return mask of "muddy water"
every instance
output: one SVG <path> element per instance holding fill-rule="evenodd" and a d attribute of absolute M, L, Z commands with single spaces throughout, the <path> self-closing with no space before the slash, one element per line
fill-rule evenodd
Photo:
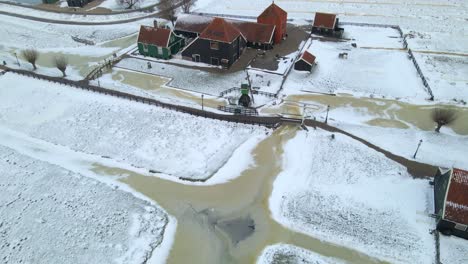
<path fill-rule="evenodd" d="M 253 152 L 254 157 L 257 165 L 245 171 L 237 178 L 226 183 L 212 186 L 194 185 L 186 185 L 154 177 L 139 175 L 129 171 L 104 167 L 96 165 L 95 172 L 107 175 L 126 176 L 120 180 L 140 192 L 156 201 L 172 215 L 177 218 L 178 224 L 174 244 L 167 263 L 254 263 L 263 248 L 268 245 L 281 242 L 293 244 L 327 256 L 331 256 L 355 263 L 379 263 L 376 260 L 352 250 L 320 241 L 311 237 L 292 231 L 278 224 L 271 218 L 268 206 L 268 200 L 272 190 L 273 181 L 281 170 L 281 156 L 283 152 L 283 144 L 295 135 L 297 129 L 290 127 L 285 127 L 277 130 L 270 136 L 259 144 Z M 221 223 L 228 221 L 236 221 L 236 219 L 250 219 L 254 221 L 253 233 L 243 240 L 237 243 L 233 242 L 229 235 L 221 230 Z"/>
<path fill-rule="evenodd" d="M 349 111 L 361 112 L 367 117 L 372 118 L 365 123 L 371 125 L 384 127 L 407 128 L 414 126 L 422 130 L 429 131 L 434 130 L 435 125 L 431 118 L 431 113 L 434 108 L 438 108 L 453 109 L 457 114 L 457 118 L 454 123 L 449 126 L 454 132 L 461 135 L 468 135 L 468 107 L 463 107 L 452 105 L 441 104 L 427 105 L 416 105 L 389 99 L 367 98 L 362 98 L 345 95 L 334 96 L 315 94 L 307 94 L 303 95 L 291 95 L 286 98 L 286 103 L 278 108 L 265 110 L 264 113 L 279 113 L 283 114 L 288 113 L 292 115 L 302 115 L 302 103 L 309 103 L 308 113 L 325 113 L 327 104 L 331 106 L 331 111 L 341 108 L 351 109 Z M 333 118 L 333 113 L 332 111 L 329 118 Z"/>
<path fill-rule="evenodd" d="M 156 95 L 169 98 L 173 98 L 177 100 L 181 100 L 185 101 L 201 106 L 202 103 L 200 94 L 196 94 L 173 88 L 166 87 L 165 85 L 172 80 L 165 77 L 143 73 L 136 72 L 132 71 L 114 69 L 112 79 L 150 92 Z M 225 105 L 227 101 L 211 96 L 205 95 L 203 101 L 204 106 L 216 109 L 219 105 Z"/>
<path fill-rule="evenodd" d="M 69 65 L 73 67 L 78 70 L 81 76 L 84 76 L 90 72 L 92 68 L 91 64 L 100 62 L 112 56 L 112 54 L 130 46 L 136 42 L 136 34 L 134 34 L 129 36 L 109 41 L 96 45 L 96 47 L 112 48 L 116 48 L 116 50 L 100 56 L 87 56 L 78 54 L 79 50 L 75 53 L 71 53 L 55 52 L 51 51 L 47 52 L 43 52 L 39 50 L 39 56 L 37 62 L 38 67 L 45 67 L 54 68 L 54 58 L 58 56 L 63 56 L 67 58 Z M 15 52 L 20 56 L 21 50 L 10 50 L 9 53 L 13 58 Z M 60 72 L 57 70 L 58 74 Z"/>

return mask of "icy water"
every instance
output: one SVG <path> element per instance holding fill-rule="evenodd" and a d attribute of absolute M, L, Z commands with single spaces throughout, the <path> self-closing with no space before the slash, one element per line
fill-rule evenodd
<path fill-rule="evenodd" d="M 200 107 L 202 103 L 201 95 L 178 89 L 172 88 L 165 86 L 171 79 L 165 77 L 125 70 L 120 70 L 114 69 L 111 79 L 119 81 L 128 85 L 134 86 L 142 89 L 160 97 L 170 99 L 173 103 L 176 101 L 182 101 L 195 107 Z M 203 106 L 216 109 L 220 105 L 226 105 L 226 100 L 207 95 L 205 95 L 203 99 Z"/>
<path fill-rule="evenodd" d="M 256 162 L 255 166 L 244 171 L 238 178 L 223 184 L 209 186 L 184 184 L 158 178 L 140 175 L 129 171 L 95 165 L 95 172 L 103 175 L 126 176 L 120 180 L 136 190 L 153 199 L 170 214 L 176 217 L 178 221 L 174 244 L 167 263 L 254 263 L 260 253 L 266 246 L 277 243 L 288 243 L 311 250 L 320 254 L 345 260 L 354 263 L 380 263 L 379 261 L 353 250 L 321 241 L 316 239 L 290 230 L 280 225 L 271 218 L 268 202 L 274 180 L 281 170 L 281 159 L 284 144 L 296 134 L 296 128 L 290 127 L 284 127 L 277 130 L 254 149 L 253 154 Z"/>
<path fill-rule="evenodd" d="M 416 105 L 389 99 L 365 98 L 355 97 L 348 95 L 340 95 L 334 96 L 315 94 L 305 94 L 301 95 L 291 95 L 286 98 L 286 103 L 276 108 L 266 109 L 261 112 L 268 113 L 288 114 L 292 116 L 302 116 L 302 103 L 308 103 L 307 114 L 311 114 L 323 117 L 326 110 L 326 106 L 330 105 L 331 111 L 338 109 L 347 109 L 350 111 L 354 111 L 372 119 L 365 123 L 373 126 L 403 128 L 415 127 L 422 130 L 429 131 L 434 130 L 435 125 L 431 118 L 431 113 L 433 109 L 438 107 L 442 108 L 455 110 L 457 114 L 457 120 L 449 126 L 456 133 L 462 135 L 468 135 L 468 107 L 460 107 L 453 105 L 440 104 L 428 105 Z M 329 118 L 333 119 L 332 111 Z"/>

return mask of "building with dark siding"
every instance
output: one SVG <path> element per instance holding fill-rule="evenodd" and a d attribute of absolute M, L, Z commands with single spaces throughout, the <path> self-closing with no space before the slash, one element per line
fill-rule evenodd
<path fill-rule="evenodd" d="M 444 234 L 448 235 L 452 234 L 456 236 L 468 239 L 468 171 L 457 169 L 445 170 L 439 169 L 434 179 L 434 197 L 435 213 L 437 221 L 437 229 Z"/>
<path fill-rule="evenodd" d="M 238 29 L 247 41 L 247 46 L 252 48 L 269 49 L 273 48 L 273 38 L 276 26 L 265 24 L 233 19 L 223 19 Z M 178 17 L 174 30 L 176 34 L 182 35 L 189 39 L 197 38 L 214 19 L 214 17 L 195 15 L 187 14 L 183 14 Z"/>
<path fill-rule="evenodd" d="M 210 24 L 201 32 L 199 36 L 186 47 L 182 52 L 182 57 L 187 60 L 191 60 L 195 62 L 200 62 L 217 66 L 230 67 L 242 54 L 246 46 L 246 39 L 236 27 L 221 18 L 214 18 Z"/>
<path fill-rule="evenodd" d="M 308 51 L 304 51 L 304 52 L 298 59 L 295 63 L 294 68 L 295 70 L 300 71 L 312 71 L 312 70 L 315 65 L 315 61 L 316 57 L 309 52 Z"/>
<path fill-rule="evenodd" d="M 69 7 L 83 7 L 87 4 L 93 0 L 67 0 L 67 3 Z"/>
<path fill-rule="evenodd" d="M 316 12 L 312 28 L 312 33 L 315 34 L 334 37 L 341 37 L 344 31 L 344 29 L 339 27 L 339 20 L 336 16 L 336 14 L 332 14 Z"/>

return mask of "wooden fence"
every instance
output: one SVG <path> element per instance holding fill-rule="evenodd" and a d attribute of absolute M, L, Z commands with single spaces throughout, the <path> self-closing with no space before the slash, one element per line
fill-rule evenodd
<path fill-rule="evenodd" d="M 434 96 L 431 88 L 427 81 L 427 80 L 422 71 L 414 56 L 413 51 L 412 53 L 411 49 L 408 49 L 408 55 L 412 61 L 418 73 L 418 74 L 422 81 L 424 86 L 425 86 L 426 90 L 430 96 L 429 100 L 434 100 Z"/>
<path fill-rule="evenodd" d="M 266 126 L 267 127 L 277 127 L 282 123 L 280 117 L 263 117 L 247 115 L 232 115 L 215 113 L 185 106 L 177 105 L 163 102 L 153 99 L 113 90 L 91 85 L 86 81 L 74 81 L 58 77 L 52 77 L 31 72 L 25 70 L 7 69 L 6 71 L 37 79 L 65 85 L 76 88 L 101 94 L 108 95 L 154 106 L 188 114 L 213 119 L 223 121 L 246 124 Z"/>

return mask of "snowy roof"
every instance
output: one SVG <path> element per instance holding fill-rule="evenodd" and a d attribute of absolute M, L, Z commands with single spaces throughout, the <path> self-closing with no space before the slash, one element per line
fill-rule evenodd
<path fill-rule="evenodd" d="M 308 64 L 312 66 L 314 64 L 316 57 L 309 52 L 308 51 L 304 51 L 304 52 L 298 60 L 302 60 Z"/>
<path fill-rule="evenodd" d="M 199 38 L 223 42 L 230 43 L 234 40 L 241 35 L 240 31 L 230 23 L 226 22 L 223 18 L 216 17 L 203 31 L 200 35 Z"/>
<path fill-rule="evenodd" d="M 163 28 L 157 28 L 145 26 L 141 26 L 137 42 L 139 42 L 147 44 L 152 44 L 161 47 L 167 47 L 168 45 L 171 33 L 171 30 Z"/>
<path fill-rule="evenodd" d="M 453 169 L 446 197 L 444 215 L 444 219 L 452 221 L 458 223 L 468 225 L 468 171 L 457 169 Z"/>
<path fill-rule="evenodd" d="M 259 23 L 240 20 L 230 19 L 225 19 L 226 22 L 230 23 L 237 28 L 246 39 L 247 41 L 257 43 L 271 43 L 275 28 L 275 25 L 263 24 Z M 199 34 L 204 31 L 207 26 L 212 22 L 214 18 L 212 17 L 196 15 L 181 15 L 177 20 L 177 22 L 175 26 L 175 30 L 195 33 Z"/>
<path fill-rule="evenodd" d="M 315 15 L 313 26 L 314 27 L 319 27 L 323 28 L 334 29 L 335 28 L 336 18 L 336 14 L 323 13 L 317 12 Z"/>

